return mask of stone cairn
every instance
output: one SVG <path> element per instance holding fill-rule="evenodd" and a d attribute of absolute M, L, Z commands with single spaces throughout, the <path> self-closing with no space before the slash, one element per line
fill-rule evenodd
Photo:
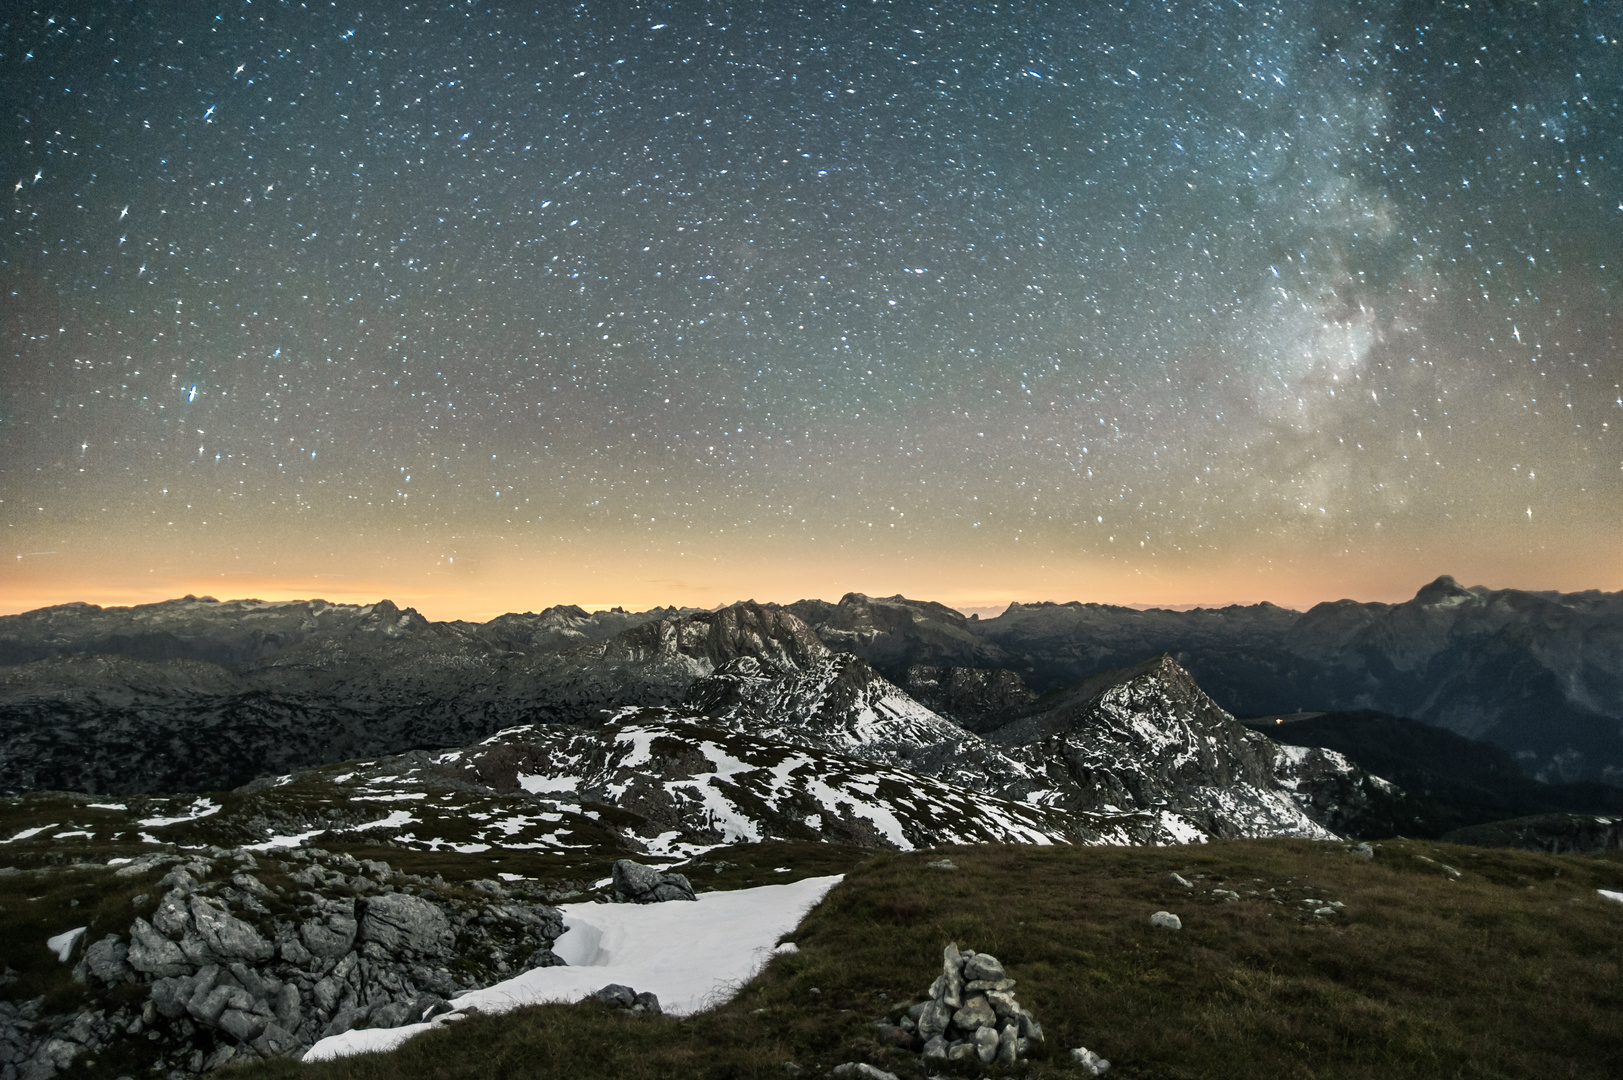
<path fill-rule="evenodd" d="M 881 1024 L 881 1037 L 892 1043 L 920 1051 L 925 1061 L 940 1060 L 1012 1067 L 1022 1064 L 1032 1049 L 1043 1044 L 1042 1028 L 1030 1011 L 1020 1006 L 1014 995 L 1015 980 L 1008 977 L 1002 964 L 991 954 L 959 950 L 954 943 L 944 948 L 942 972 L 929 989 L 929 1000 L 911 1007 L 898 1025 Z"/>

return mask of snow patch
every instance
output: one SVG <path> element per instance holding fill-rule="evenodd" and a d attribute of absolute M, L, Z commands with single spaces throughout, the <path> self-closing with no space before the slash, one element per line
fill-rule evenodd
<path fill-rule="evenodd" d="M 844 876 L 809 878 L 792 884 L 701 894 L 695 903 L 638 904 L 573 904 L 560 906 L 567 930 L 553 948 L 570 966 L 532 969 L 512 979 L 454 998 L 455 1011 L 429 1023 L 347 1032 L 321 1040 L 302 1059 L 311 1062 L 395 1049 L 409 1038 L 472 1010 L 489 1015 L 541 1003 L 578 1001 L 610 982 L 656 993 L 667 1015 L 685 1016 L 728 1000 L 777 951 L 774 947 Z"/>

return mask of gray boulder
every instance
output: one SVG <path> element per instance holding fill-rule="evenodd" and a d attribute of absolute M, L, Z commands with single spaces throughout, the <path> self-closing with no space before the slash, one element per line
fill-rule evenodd
<path fill-rule="evenodd" d="M 145 919 L 136 918 L 130 929 L 131 943 L 127 951 L 126 962 L 134 969 L 158 978 L 165 978 L 186 975 L 192 971 L 193 966 L 179 947 Z"/>
<path fill-rule="evenodd" d="M 999 982 L 1006 979 L 1006 973 L 1002 964 L 993 955 L 982 953 L 975 953 L 966 957 L 963 967 L 963 977 L 968 982 L 981 981 Z"/>
<path fill-rule="evenodd" d="M 361 910 L 357 939 L 363 942 L 375 942 L 392 953 L 408 952 L 423 956 L 447 956 L 456 942 L 446 915 L 438 906 L 422 898 L 402 893 L 390 893 L 367 900 Z"/>
<path fill-rule="evenodd" d="M 345 955 L 353 948 L 358 932 L 358 921 L 351 915 L 340 912 L 329 915 L 324 922 L 314 919 L 305 921 L 299 928 L 299 935 L 303 949 L 313 956 L 335 958 Z M 289 951 L 290 941 L 281 947 L 285 957 Z"/>
<path fill-rule="evenodd" d="M 696 900 L 695 892 L 687 878 L 681 874 L 663 874 L 654 869 L 629 860 L 619 860 L 614 863 L 612 870 L 614 888 L 623 897 L 636 903 L 647 903 L 677 900 Z"/>
<path fill-rule="evenodd" d="M 954 1025 L 963 1031 L 974 1031 L 993 1024 L 997 1018 L 993 1009 L 984 995 L 974 995 L 960 1008 L 954 1012 L 952 1020 Z"/>
<path fill-rule="evenodd" d="M 193 895 L 189 905 L 196 934 L 211 955 L 221 960 L 246 960 L 261 961 L 269 959 L 273 953 L 273 946 L 254 927 L 232 915 L 210 899 Z"/>
<path fill-rule="evenodd" d="M 1153 927 L 1175 930 L 1181 930 L 1181 919 L 1177 915 L 1164 911 L 1156 911 L 1150 918 L 1150 922 Z"/>
<path fill-rule="evenodd" d="M 89 945 L 81 964 L 86 974 L 109 986 L 133 978 L 132 968 L 127 962 L 128 948 L 116 934 L 108 934 L 102 939 Z"/>

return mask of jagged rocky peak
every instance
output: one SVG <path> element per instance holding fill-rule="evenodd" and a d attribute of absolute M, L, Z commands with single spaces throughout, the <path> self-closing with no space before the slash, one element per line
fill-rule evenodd
<path fill-rule="evenodd" d="M 1480 602 L 1484 590 L 1463 588 L 1452 576 L 1444 574 L 1420 589 L 1414 597 L 1414 603 L 1429 607 L 1454 606 L 1475 601 Z"/>
<path fill-rule="evenodd" d="M 1039 696 L 1028 687 L 1018 673 L 1007 669 L 998 669 L 912 665 L 900 685 L 908 695 L 938 714 L 973 732 L 984 733 L 995 729 L 1029 712 Z"/>
<path fill-rule="evenodd" d="M 816 736 L 815 744 L 841 751 L 869 742 L 931 744 L 962 734 L 957 728 L 918 703 L 853 653 L 836 653 L 820 657 L 803 668 L 790 669 L 744 657 L 723 666 L 711 676 L 694 683 L 684 704 L 684 712 L 746 730 L 773 729 L 798 736 Z"/>
<path fill-rule="evenodd" d="M 807 622 L 830 647 L 862 656 L 886 677 L 900 682 L 909 667 L 917 664 L 998 668 L 1013 667 L 1019 661 L 999 646 L 981 639 L 961 613 L 940 603 L 907 599 L 901 595 L 877 598 L 852 591 L 835 604 L 819 600 L 800 600 L 786 608 Z"/>
<path fill-rule="evenodd" d="M 1238 725 L 1234 718 L 1211 699 L 1188 672 L 1169 655 L 1164 653 L 1135 665 L 1098 673 L 1071 686 L 1045 694 L 1032 706 L 1031 715 L 1002 729 L 1011 738 L 1016 728 L 1024 736 L 1055 735 L 1087 725 L 1100 710 L 1203 725 Z"/>
<path fill-rule="evenodd" d="M 751 600 L 716 610 L 659 619 L 622 633 L 608 643 L 603 655 L 610 660 L 647 661 L 683 657 L 695 662 L 705 674 L 739 657 L 754 657 L 786 669 L 799 669 L 831 652 L 807 624 L 785 609 L 761 605 Z"/>

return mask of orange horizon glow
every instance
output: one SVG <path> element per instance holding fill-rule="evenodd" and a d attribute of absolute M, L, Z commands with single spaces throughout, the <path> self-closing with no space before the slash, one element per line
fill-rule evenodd
<path fill-rule="evenodd" d="M 968 614 L 992 617 L 1010 604 L 1077 601 L 1127 607 L 1208 608 L 1264 602 L 1303 611 L 1323 601 L 1401 602 L 1443 573 L 1468 586 L 1564 591 L 1623 590 L 1623 543 L 1601 558 L 1591 549 L 1581 559 L 1538 548 L 1509 559 L 1500 551 L 1452 545 L 1445 551 L 1376 551 L 1355 555 L 1298 551 L 1285 558 L 1254 554 L 1180 565 L 1115 563 L 1045 552 L 1005 557 L 993 553 L 909 554 L 871 549 L 809 553 L 753 549 L 673 558 L 664 553 L 623 549 L 538 551 L 491 538 L 474 544 L 464 537 L 459 547 L 478 556 L 380 554 L 358 546 L 313 559 L 307 552 L 272 558 L 220 554 L 154 566 L 137 547 L 120 556 L 89 552 L 33 555 L 0 563 L 0 615 L 77 602 L 120 608 L 192 595 L 270 601 L 311 600 L 365 605 L 386 599 L 434 620 L 486 621 L 499 615 L 571 604 L 590 610 L 671 606 L 711 609 L 743 600 L 784 603 L 813 598 L 835 602 L 848 592 L 936 601 Z"/>

